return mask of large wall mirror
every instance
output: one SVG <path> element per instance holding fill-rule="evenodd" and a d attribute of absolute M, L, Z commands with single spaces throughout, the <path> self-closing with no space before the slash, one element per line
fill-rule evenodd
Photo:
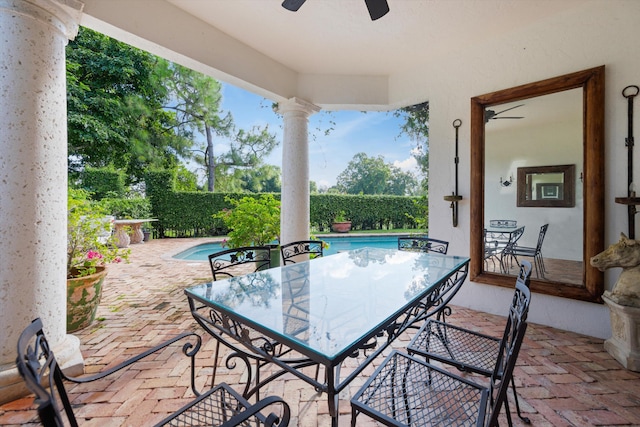
<path fill-rule="evenodd" d="M 536 267 L 532 275 L 531 287 L 535 292 L 600 303 L 604 287 L 604 274 L 589 265 L 589 258 L 604 250 L 604 66 L 603 66 L 471 98 L 471 249 L 470 277 L 473 281 L 512 288 L 520 255 L 512 256 L 503 249 L 508 247 L 540 249 L 538 259 L 528 258 Z"/>

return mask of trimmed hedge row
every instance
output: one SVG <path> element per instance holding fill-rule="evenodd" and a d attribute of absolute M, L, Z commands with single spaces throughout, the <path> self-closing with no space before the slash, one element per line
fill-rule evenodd
<path fill-rule="evenodd" d="M 227 229 L 222 221 L 212 218 L 213 214 L 232 207 L 224 197 L 239 199 L 253 194 L 240 193 L 173 192 L 173 175 L 169 171 L 148 172 L 146 179 L 147 196 L 151 203 L 151 216 L 160 220 L 153 224 L 159 237 L 192 237 L 226 235 Z M 402 228 L 416 228 L 416 222 L 412 219 L 420 214 L 415 204 L 417 197 L 353 195 L 312 194 L 310 198 L 310 225 L 312 230 L 329 231 L 331 223 L 338 212 L 343 211 L 352 222 L 352 228 L 360 230 Z M 274 194 L 275 198 L 280 199 L 280 194 Z M 259 198 L 259 193 L 252 195 Z"/>

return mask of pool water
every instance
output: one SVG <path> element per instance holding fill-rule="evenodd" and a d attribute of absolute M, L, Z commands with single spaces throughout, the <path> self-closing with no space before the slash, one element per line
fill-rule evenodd
<path fill-rule="evenodd" d="M 339 252 L 367 247 L 373 247 L 391 249 L 397 249 L 398 235 L 371 235 L 367 236 L 355 236 L 333 237 L 319 237 L 319 239 L 328 243 L 329 247 L 324 249 L 324 255 L 331 255 Z M 212 242 L 194 246 L 173 256 L 172 258 L 195 261 L 206 261 L 210 254 L 223 250 L 220 242 Z"/>

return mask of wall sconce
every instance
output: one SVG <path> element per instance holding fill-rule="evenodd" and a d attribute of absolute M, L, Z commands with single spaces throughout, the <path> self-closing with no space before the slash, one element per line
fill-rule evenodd
<path fill-rule="evenodd" d="M 510 186 L 513 182 L 513 176 L 511 175 L 508 181 L 506 180 L 503 181 L 502 177 L 500 177 L 500 185 L 504 187 L 506 187 Z"/>

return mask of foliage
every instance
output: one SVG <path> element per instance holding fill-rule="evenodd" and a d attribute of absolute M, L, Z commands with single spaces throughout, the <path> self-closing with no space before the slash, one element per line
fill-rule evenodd
<path fill-rule="evenodd" d="M 333 222 L 344 222 L 348 221 L 346 214 L 344 210 L 340 210 L 335 216 L 333 220 Z"/>
<path fill-rule="evenodd" d="M 109 197 L 114 198 L 119 198 L 124 197 L 126 193 L 125 176 L 121 171 L 118 171 L 112 166 L 101 168 L 86 167 L 81 175 L 81 187 L 89 192 L 91 199 L 98 200 Z"/>
<path fill-rule="evenodd" d="M 107 211 L 100 205 L 89 200 L 89 193 L 84 190 L 69 188 L 68 199 L 68 228 L 67 251 L 67 278 L 82 277 L 95 273 L 97 266 L 112 262 L 119 262 L 128 259 L 129 250 L 121 250 L 117 248 L 114 241 L 115 237 L 111 235 L 111 222 L 107 216 Z"/>
<path fill-rule="evenodd" d="M 175 170 L 175 187 L 176 191 L 197 191 L 200 189 L 198 185 L 198 179 L 197 175 L 193 172 L 189 170 L 183 165 L 179 165 Z"/>
<path fill-rule="evenodd" d="M 281 169 L 277 166 L 264 164 L 253 168 L 236 169 L 233 173 L 222 176 L 217 179 L 217 190 L 223 192 L 275 193 L 280 193 L 281 189 Z"/>
<path fill-rule="evenodd" d="M 407 213 L 407 217 L 414 221 L 419 229 L 423 230 L 425 233 L 428 232 L 428 214 L 429 210 L 428 201 L 428 197 L 424 196 L 413 200 L 416 210 L 416 214 Z"/>
<path fill-rule="evenodd" d="M 101 204 L 108 213 L 118 219 L 142 219 L 151 217 L 151 205 L 149 199 L 140 197 L 134 198 L 107 198 L 102 200 Z"/>
<path fill-rule="evenodd" d="M 338 175 L 337 180 L 337 187 L 344 192 L 348 194 L 381 194 L 404 195 L 414 194 L 417 186 L 417 182 L 414 176 L 410 173 L 402 171 L 394 165 L 385 163 L 383 156 L 369 157 L 365 152 L 355 154 L 345 170 Z"/>
<path fill-rule="evenodd" d="M 394 116 L 403 118 L 405 121 L 401 127 L 401 133 L 408 135 L 411 140 L 416 144 L 416 148 L 411 152 L 416 160 L 425 178 L 421 184 L 422 190 L 426 193 L 428 186 L 429 152 L 429 102 L 427 101 L 422 103 L 402 108 L 394 112 Z"/>
<path fill-rule="evenodd" d="M 162 108 L 168 95 L 164 82 L 167 77 L 167 61 L 89 29 L 81 28 L 78 36 L 66 46 L 69 172 L 73 178 L 87 165 L 97 167 L 111 165 L 123 171 L 135 181 L 140 180 L 146 167 L 151 166 L 166 168 L 176 164 L 179 157 L 191 143 L 176 127 L 175 114 Z"/>
<path fill-rule="evenodd" d="M 226 209 L 214 215 L 214 218 L 218 218 L 222 220 L 229 229 L 227 244 L 232 248 L 247 246 L 262 246 L 268 244 L 274 240 L 279 240 L 280 232 L 280 202 L 270 194 L 263 194 L 259 199 L 247 196 L 239 200 L 228 198 L 225 199 L 234 206 L 232 209 Z"/>

